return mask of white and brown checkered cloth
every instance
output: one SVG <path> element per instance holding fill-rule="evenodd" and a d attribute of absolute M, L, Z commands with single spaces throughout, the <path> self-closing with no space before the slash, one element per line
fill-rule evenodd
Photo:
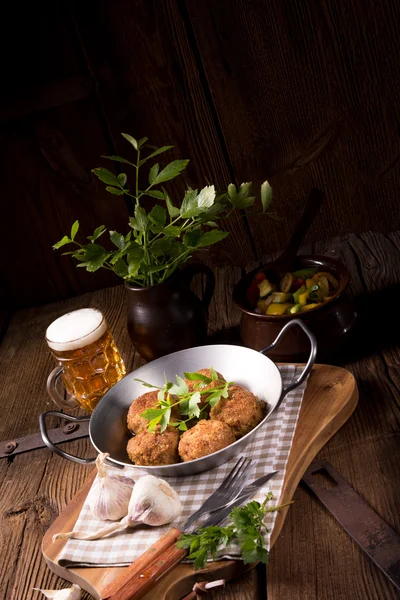
<path fill-rule="evenodd" d="M 279 503 L 284 480 L 286 467 L 306 385 L 305 382 L 285 397 L 280 407 L 255 434 L 253 439 L 241 454 L 253 458 L 257 458 L 257 463 L 252 474 L 250 482 L 274 470 L 280 471 L 267 485 L 260 489 L 254 499 L 262 502 L 268 491 L 273 491 L 274 499 L 271 504 Z M 60 554 L 58 563 L 65 567 L 86 567 L 127 566 L 137 558 L 172 526 L 171 525 L 154 528 L 147 526 L 138 527 L 113 534 L 106 538 L 93 541 L 68 540 Z M 214 469 L 197 475 L 179 478 L 168 478 L 168 482 L 179 494 L 183 509 L 181 517 L 173 525 L 179 527 L 219 486 L 237 461 L 238 457 L 234 457 L 229 462 Z M 91 533 L 105 526 L 105 522 L 93 517 L 86 499 L 75 525 L 74 529 Z M 302 369 L 293 365 L 280 366 L 284 388 L 298 377 Z M 268 514 L 265 522 L 268 529 L 272 532 L 277 514 L 273 512 Z M 221 554 L 221 558 L 238 558 L 235 547 Z M 266 543 L 269 548 L 269 535 L 266 535 Z"/>

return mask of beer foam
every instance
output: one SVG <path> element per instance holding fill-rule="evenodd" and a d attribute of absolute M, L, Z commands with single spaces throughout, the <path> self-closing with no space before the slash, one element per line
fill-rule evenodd
<path fill-rule="evenodd" d="M 46 339 L 48 344 L 51 349 L 59 351 L 70 351 L 76 349 L 81 348 L 93 343 L 103 335 L 107 329 L 107 324 L 101 312 L 96 309 L 86 308 L 68 313 L 62 316 L 49 325 L 46 332 Z"/>

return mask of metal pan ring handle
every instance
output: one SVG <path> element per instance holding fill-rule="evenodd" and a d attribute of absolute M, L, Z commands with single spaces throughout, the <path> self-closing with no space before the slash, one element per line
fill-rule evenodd
<path fill-rule="evenodd" d="M 52 443 L 48 435 L 46 423 L 47 416 L 56 416 L 69 421 L 76 422 L 88 421 L 91 416 L 83 416 L 77 417 L 62 413 L 58 411 L 46 411 L 48 412 L 41 413 L 39 419 L 40 431 L 43 441 L 51 451 L 67 459 L 80 464 L 90 464 L 95 462 L 96 458 L 83 458 L 72 455 L 62 450 Z"/>
<path fill-rule="evenodd" d="M 297 326 L 302 329 L 309 339 L 311 346 L 309 357 L 305 367 L 298 379 L 283 389 L 278 406 L 286 394 L 300 385 L 306 378 L 310 372 L 316 360 L 317 346 L 317 342 L 314 335 L 300 319 L 293 319 L 284 326 L 276 338 L 273 343 L 260 351 L 263 354 L 265 354 L 279 344 L 280 341 L 287 331 L 293 327 Z"/>

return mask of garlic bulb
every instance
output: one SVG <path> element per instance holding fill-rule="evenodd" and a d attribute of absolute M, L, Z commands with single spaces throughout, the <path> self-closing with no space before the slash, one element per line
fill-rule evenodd
<path fill-rule="evenodd" d="M 111 524 L 91 534 L 76 531 L 65 533 L 60 533 L 53 536 L 53 542 L 57 539 L 70 539 L 93 540 L 102 538 L 111 533 L 133 527 L 141 523 L 153 526 L 160 526 L 171 522 L 181 515 L 182 507 L 177 492 L 165 481 L 150 475 L 146 475 L 141 478 L 135 483 L 130 500 L 128 510 L 128 514 L 118 523 Z"/>
<path fill-rule="evenodd" d="M 106 466 L 105 462 L 109 454 L 99 454 L 96 460 L 97 471 L 97 476 L 91 489 L 88 501 L 89 506 L 94 516 L 101 520 L 111 520 L 116 521 L 127 515 L 129 503 L 134 483 L 132 479 L 111 469 Z"/>
<path fill-rule="evenodd" d="M 72 588 L 67 588 L 60 590 L 50 590 L 44 589 L 34 588 L 32 589 L 36 591 L 40 591 L 46 598 L 57 600 L 80 600 L 81 596 L 81 589 L 79 585 L 73 583 Z"/>

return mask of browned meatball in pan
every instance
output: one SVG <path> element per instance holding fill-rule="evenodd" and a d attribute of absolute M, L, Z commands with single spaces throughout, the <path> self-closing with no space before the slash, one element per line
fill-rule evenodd
<path fill-rule="evenodd" d="M 183 461 L 190 461 L 205 456 L 222 449 L 231 444 L 235 441 L 235 436 L 232 430 L 226 424 L 219 421 L 201 420 L 192 428 L 182 434 L 179 444 L 179 453 Z"/>
<path fill-rule="evenodd" d="M 194 391 L 195 389 L 199 391 L 211 390 L 216 387 L 221 385 L 221 381 L 226 382 L 222 374 L 216 371 L 219 380 L 214 380 L 208 384 L 205 383 L 200 380 L 192 380 L 184 379 L 187 385 L 190 392 Z M 199 404 L 200 410 L 207 406 L 207 410 L 209 409 L 209 405 L 207 405 L 207 394 L 201 394 L 201 401 Z M 195 371 L 207 377 L 212 378 L 212 374 L 210 369 L 202 369 Z"/>
<path fill-rule="evenodd" d="M 257 397 L 244 387 L 237 385 L 231 385 L 228 390 L 228 399 L 221 398 L 214 407 L 210 410 L 210 419 L 217 420 L 226 424 L 232 429 L 237 439 L 242 437 L 254 428 L 264 417 L 264 404 L 258 401 Z"/>
<path fill-rule="evenodd" d="M 129 430 L 133 433 L 138 434 L 146 430 L 148 426 L 148 421 L 139 415 L 143 412 L 156 406 L 158 401 L 158 391 L 150 391 L 140 396 L 133 401 L 129 409 L 127 417 L 127 425 Z"/>
<path fill-rule="evenodd" d="M 154 433 L 147 431 L 142 432 L 130 439 L 127 445 L 127 452 L 130 459 L 134 464 L 148 466 L 166 465 L 180 462 L 178 451 L 179 435 L 177 428 L 172 427 L 168 427 L 163 433 L 158 432 Z"/>

